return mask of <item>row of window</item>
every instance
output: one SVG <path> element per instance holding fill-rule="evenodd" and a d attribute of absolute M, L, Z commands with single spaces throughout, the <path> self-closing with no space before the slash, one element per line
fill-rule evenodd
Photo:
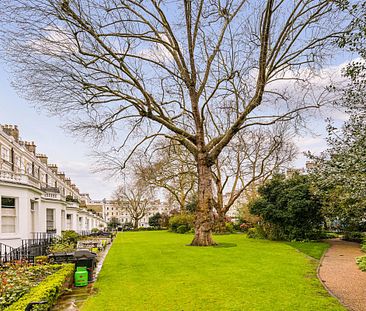
<path fill-rule="evenodd" d="M 22 160 L 20 156 L 16 155 L 14 161 L 16 172 L 25 173 L 35 177 L 43 183 L 55 188 L 60 187 L 61 193 L 64 195 L 72 195 L 72 192 L 66 190 L 66 188 L 57 186 L 59 185 L 56 180 L 52 178 L 44 171 L 40 167 L 36 167 L 33 163 L 27 163 L 25 164 Z M 11 151 L 7 148 L 2 145 L 1 148 L 1 158 L 9 163 L 11 160 Z"/>
<path fill-rule="evenodd" d="M 1 233 L 11 234 L 16 233 L 17 227 L 17 217 L 16 198 L 10 197 L 1 197 Z M 46 209 L 46 231 L 54 231 L 56 226 L 55 225 L 55 209 Z M 67 228 L 72 228 L 72 215 L 67 213 L 65 217 L 65 211 L 61 211 L 61 220 L 63 221 L 66 217 Z M 34 226 L 34 222 L 35 202 L 33 201 L 30 202 L 30 207 L 32 215 L 32 227 Z M 89 219 L 85 217 L 85 224 L 88 229 L 89 226 Z M 78 221 L 80 226 L 82 226 L 83 218 L 79 217 Z M 31 228 L 33 232 L 35 228 Z M 62 222 L 62 228 L 64 227 Z"/>

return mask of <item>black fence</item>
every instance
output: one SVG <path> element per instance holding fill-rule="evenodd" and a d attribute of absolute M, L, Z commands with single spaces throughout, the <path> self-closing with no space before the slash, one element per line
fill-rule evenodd
<path fill-rule="evenodd" d="M 36 256 L 43 256 L 47 255 L 47 251 L 49 246 L 52 242 L 55 236 L 50 234 L 46 234 L 42 235 L 41 232 L 36 238 L 30 239 L 22 240 L 21 244 L 18 248 L 14 248 L 4 244 L 0 243 L 0 265 L 10 262 L 17 261 L 27 261 L 33 263 Z"/>
<path fill-rule="evenodd" d="M 15 260 L 17 260 L 12 257 L 14 254 L 14 248 L 5 244 L 1 243 L 0 244 L 0 264 L 1 264 Z"/>

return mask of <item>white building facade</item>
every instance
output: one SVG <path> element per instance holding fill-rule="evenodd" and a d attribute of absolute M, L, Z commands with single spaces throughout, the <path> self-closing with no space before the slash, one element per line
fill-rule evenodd
<path fill-rule="evenodd" d="M 112 218 L 116 218 L 121 224 L 128 223 L 133 223 L 133 220 L 127 210 L 122 208 L 116 201 L 110 200 L 104 201 L 103 209 L 103 213 L 108 223 Z M 170 205 L 166 202 L 163 202 L 159 200 L 153 200 L 147 204 L 145 215 L 139 220 L 138 225 L 140 227 L 149 227 L 149 218 L 157 213 L 169 215 L 172 209 Z M 128 204 L 127 202 L 124 204 Z"/>
<path fill-rule="evenodd" d="M 46 233 L 54 233 L 59 236 L 63 230 L 88 231 L 94 228 L 101 228 L 107 225 L 101 214 L 88 210 L 78 189 L 64 173 L 58 171 L 58 167 L 49 163 L 46 155 L 36 153 L 36 145 L 32 142 L 19 141 L 19 131 L 17 126 L 7 125 L 0 125 L 0 200 L 1 204 L 0 213 L 0 243 L 14 247 L 18 247 L 24 239 L 32 239 Z"/>

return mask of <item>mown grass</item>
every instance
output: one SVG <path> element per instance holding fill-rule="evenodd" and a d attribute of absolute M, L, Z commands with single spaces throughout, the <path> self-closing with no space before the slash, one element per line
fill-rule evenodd
<path fill-rule="evenodd" d="M 316 277 L 316 269 L 317 261 L 303 255 L 285 243 L 248 239 L 243 235 L 216 236 L 215 240 L 219 243 L 219 247 L 209 247 L 203 248 L 186 246 L 192 239 L 192 235 L 182 235 L 165 232 L 129 232 L 118 235 L 106 259 L 95 286 L 97 294 L 89 298 L 83 306 L 82 311 L 146 310 L 221 310 L 317 310 L 345 310 L 338 302 L 325 291 Z"/>
<path fill-rule="evenodd" d="M 294 241 L 296 242 L 288 242 L 287 244 L 306 254 L 307 255 L 319 260 L 322 256 L 325 251 L 330 247 L 330 244 L 322 242 L 300 242 Z"/>

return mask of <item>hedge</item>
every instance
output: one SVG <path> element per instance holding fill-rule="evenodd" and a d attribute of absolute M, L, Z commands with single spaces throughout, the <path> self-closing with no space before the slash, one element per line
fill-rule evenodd
<path fill-rule="evenodd" d="M 7 311 L 24 311 L 29 303 L 34 302 L 47 301 L 47 303 L 42 305 L 35 305 L 32 310 L 37 311 L 45 311 L 49 309 L 56 301 L 58 297 L 62 294 L 65 283 L 72 279 L 74 271 L 74 264 L 65 264 L 62 268 L 53 274 L 49 276 L 44 280 L 36 286 L 30 290 L 30 292 L 23 296 L 16 302 L 11 305 L 4 310 Z"/>

